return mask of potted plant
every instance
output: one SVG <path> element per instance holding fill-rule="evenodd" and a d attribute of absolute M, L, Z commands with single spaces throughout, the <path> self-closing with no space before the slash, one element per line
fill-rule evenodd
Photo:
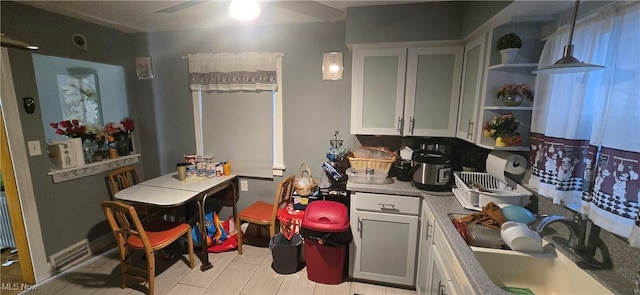
<path fill-rule="evenodd" d="M 502 63 L 505 64 L 513 63 L 515 59 L 517 53 L 522 46 L 522 40 L 517 34 L 513 33 L 508 33 L 498 38 L 497 43 L 497 50 L 500 51 L 502 59 Z"/>
<path fill-rule="evenodd" d="M 483 134 L 488 137 L 494 138 L 496 147 L 502 147 L 516 145 L 520 145 L 522 142 L 518 128 L 520 123 L 512 113 L 507 113 L 494 116 L 492 120 L 483 124 Z"/>
<path fill-rule="evenodd" d="M 525 97 L 532 101 L 533 101 L 533 93 L 530 89 L 528 85 L 524 84 L 505 84 L 498 89 L 496 98 L 501 99 L 503 103 L 507 106 L 518 106 L 521 104 Z"/>
<path fill-rule="evenodd" d="M 460 161 L 462 166 L 463 171 L 472 172 L 484 171 L 486 163 L 486 159 L 488 155 L 488 151 L 476 146 L 470 146 L 464 147 L 462 150 Z"/>

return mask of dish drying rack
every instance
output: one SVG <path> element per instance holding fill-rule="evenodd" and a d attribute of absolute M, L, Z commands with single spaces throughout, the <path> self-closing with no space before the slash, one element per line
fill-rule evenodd
<path fill-rule="evenodd" d="M 481 211 L 483 206 L 490 202 L 497 204 L 513 205 L 524 206 L 528 205 L 531 194 L 523 189 L 514 188 L 504 183 L 487 173 L 479 172 L 454 172 L 455 183 L 457 188 L 452 189 L 454 194 L 463 207 L 473 210 Z"/>

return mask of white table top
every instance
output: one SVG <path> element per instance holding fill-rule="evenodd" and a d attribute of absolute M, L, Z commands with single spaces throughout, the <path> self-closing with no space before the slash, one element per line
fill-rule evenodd
<path fill-rule="evenodd" d="M 162 206 L 174 206 L 184 204 L 199 194 L 219 185 L 225 184 L 238 176 L 234 175 L 208 178 L 204 177 L 198 177 L 197 179 L 185 181 L 178 181 L 176 172 L 173 173 L 168 174 L 145 181 L 123 190 L 116 193 L 114 197 L 119 200 Z"/>

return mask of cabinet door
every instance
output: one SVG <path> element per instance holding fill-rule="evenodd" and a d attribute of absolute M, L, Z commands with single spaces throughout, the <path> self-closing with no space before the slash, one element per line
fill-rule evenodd
<path fill-rule="evenodd" d="M 435 221 L 434 215 L 426 201 L 423 200 L 422 204 L 420 232 L 418 263 L 416 279 L 416 287 L 418 294 L 429 294 L 431 283 L 431 273 L 430 269 L 433 240 L 434 225 Z"/>
<path fill-rule="evenodd" d="M 416 250 L 418 217 L 383 213 L 357 212 L 352 217 L 352 230 L 355 230 L 354 239 L 350 253 L 352 264 L 351 275 L 356 278 L 410 286 L 414 285 L 416 258 Z"/>
<path fill-rule="evenodd" d="M 392 48 L 390 49 L 355 49 L 353 57 L 352 93 L 351 114 L 351 134 L 382 135 L 401 135 L 403 122 L 403 114 L 407 50 L 403 48 Z"/>
<path fill-rule="evenodd" d="M 462 46 L 450 47 L 410 48 L 407 66 L 407 73 L 404 117 L 405 117 L 404 135 L 427 136 L 443 136 L 454 137 L 456 127 L 461 80 L 463 48 Z"/>
<path fill-rule="evenodd" d="M 446 266 L 437 248 L 434 248 L 432 252 L 432 258 L 430 262 L 431 270 L 432 275 L 430 283 L 429 294 L 446 295 L 453 294 L 457 294 L 452 282 L 447 278 L 446 269 L 445 271 Z"/>
<path fill-rule="evenodd" d="M 462 86 L 459 111 L 458 116 L 458 125 L 456 135 L 458 138 L 472 142 L 474 142 L 477 134 L 473 131 L 477 129 L 477 122 L 478 107 L 481 97 L 481 93 L 483 77 L 485 56 L 485 46 L 487 37 L 487 33 L 483 33 L 478 37 L 469 42 L 465 47 L 463 72 L 462 79 Z"/>

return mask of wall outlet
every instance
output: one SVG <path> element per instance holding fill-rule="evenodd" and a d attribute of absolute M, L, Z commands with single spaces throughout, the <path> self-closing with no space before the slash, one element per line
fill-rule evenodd
<path fill-rule="evenodd" d="M 243 191 L 248 191 L 248 181 L 246 180 L 241 180 L 240 183 L 240 190 Z"/>
<path fill-rule="evenodd" d="M 40 155 L 42 154 L 41 149 L 40 142 L 38 141 L 28 141 L 28 145 L 29 153 L 30 156 L 35 156 Z"/>

